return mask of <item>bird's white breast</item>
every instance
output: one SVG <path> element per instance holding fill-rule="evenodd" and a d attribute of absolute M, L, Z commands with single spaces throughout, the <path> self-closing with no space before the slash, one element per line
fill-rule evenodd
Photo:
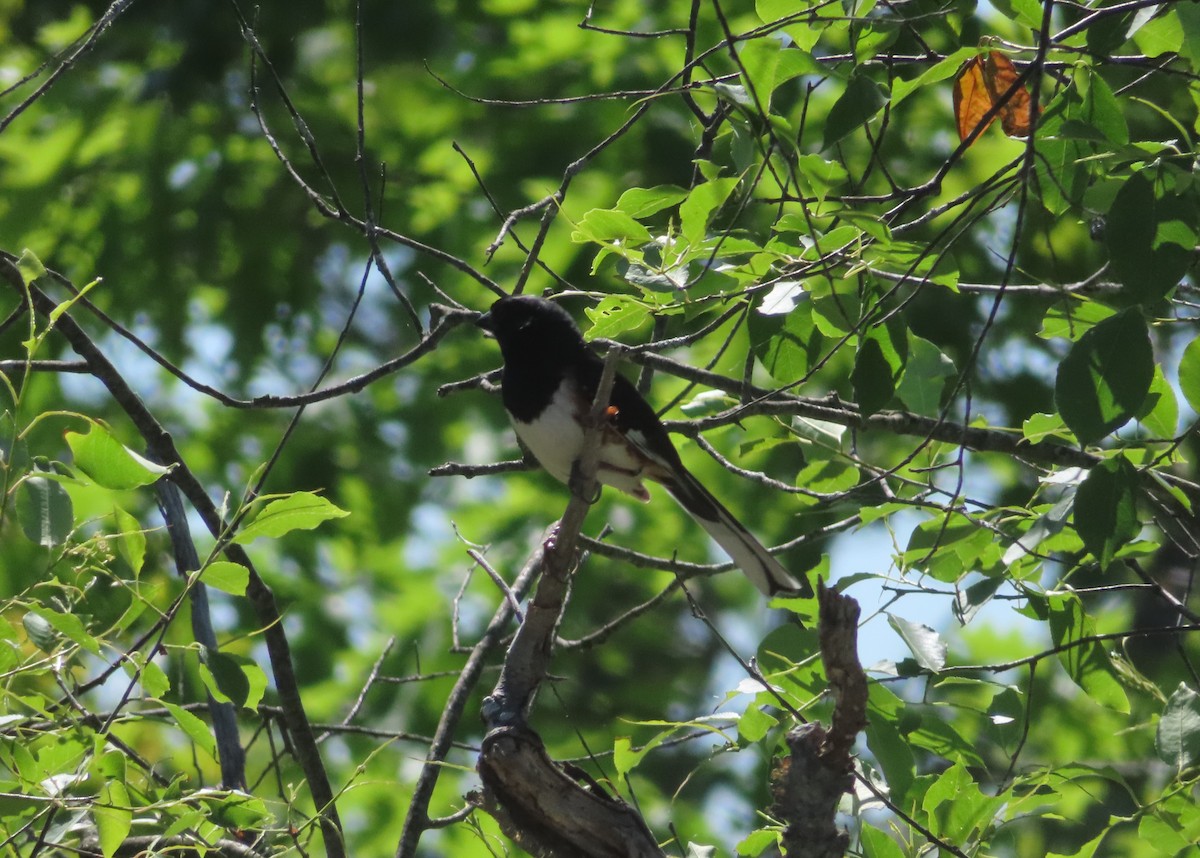
<path fill-rule="evenodd" d="M 569 483 L 573 467 L 582 450 L 584 434 L 580 420 L 587 415 L 580 413 L 577 402 L 561 386 L 550 403 L 532 422 L 513 420 L 514 428 L 519 438 L 546 471 L 563 483 Z M 602 441 L 597 478 L 603 484 L 610 485 L 643 501 L 649 498 L 641 480 L 642 464 L 634 458 L 626 444 L 617 440 L 618 436 L 614 430 L 605 434 L 607 443 Z"/>
<path fill-rule="evenodd" d="M 565 483 L 569 481 L 573 464 L 581 450 L 583 442 L 583 431 L 576 417 L 575 404 L 561 387 L 556 392 L 551 403 L 531 422 L 513 421 L 515 431 L 522 442 L 533 454 L 544 469 L 557 479 Z"/>

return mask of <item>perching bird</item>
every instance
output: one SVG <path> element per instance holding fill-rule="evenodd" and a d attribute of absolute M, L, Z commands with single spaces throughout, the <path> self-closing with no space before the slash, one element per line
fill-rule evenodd
<path fill-rule="evenodd" d="M 502 400 L 520 440 L 551 475 L 568 484 L 583 444 L 584 426 L 603 372 L 603 360 L 589 347 L 571 316 L 558 305 L 533 295 L 500 298 L 476 324 L 496 337 L 503 355 Z M 596 476 L 599 481 L 646 502 L 650 497 L 641 480 L 658 481 L 709 534 L 762 592 L 770 596 L 783 592 L 813 596 L 809 583 L 795 579 L 733 515 L 685 468 L 663 424 L 632 383 L 618 373 L 614 381 Z"/>

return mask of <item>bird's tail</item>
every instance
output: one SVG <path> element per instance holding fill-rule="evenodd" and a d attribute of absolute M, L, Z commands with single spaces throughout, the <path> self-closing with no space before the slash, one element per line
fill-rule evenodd
<path fill-rule="evenodd" d="M 783 592 L 809 597 L 815 595 L 807 581 L 794 578 L 739 521 L 693 476 L 681 468 L 670 480 L 662 482 L 665 488 L 730 557 L 757 588 L 770 597 Z"/>

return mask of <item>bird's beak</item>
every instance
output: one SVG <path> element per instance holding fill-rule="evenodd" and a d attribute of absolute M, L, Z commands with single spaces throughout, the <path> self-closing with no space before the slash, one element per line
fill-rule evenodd
<path fill-rule="evenodd" d="M 490 311 L 479 316 L 475 321 L 475 325 L 484 331 L 495 336 L 494 322 Z"/>

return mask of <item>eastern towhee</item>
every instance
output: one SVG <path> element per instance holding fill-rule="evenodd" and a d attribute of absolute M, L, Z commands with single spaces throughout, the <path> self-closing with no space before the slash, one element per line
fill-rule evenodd
<path fill-rule="evenodd" d="M 496 337 L 503 355 L 502 400 L 521 442 L 551 475 L 568 485 L 584 439 L 584 422 L 592 405 L 603 370 L 603 360 L 588 346 L 572 317 L 560 306 L 542 298 L 524 295 L 500 298 L 476 324 Z M 596 474 L 598 481 L 647 502 L 650 496 L 641 480 L 658 481 L 709 534 L 762 592 L 768 595 L 783 593 L 813 596 L 808 581 L 795 579 L 684 466 L 667 432 L 650 405 L 627 379 L 618 374 L 614 381 Z"/>

